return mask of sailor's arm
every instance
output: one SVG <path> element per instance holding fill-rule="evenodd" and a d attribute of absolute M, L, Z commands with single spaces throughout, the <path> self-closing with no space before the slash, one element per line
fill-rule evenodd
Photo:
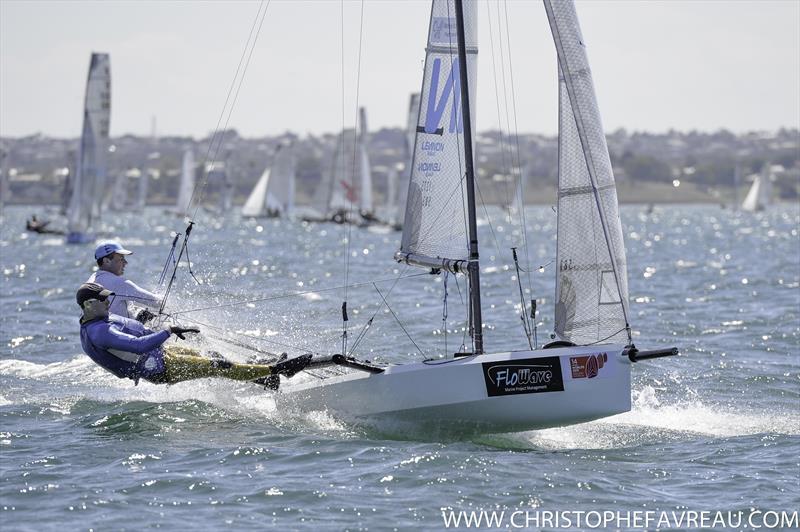
<path fill-rule="evenodd" d="M 139 354 L 147 352 L 161 345 L 168 339 L 171 334 L 169 330 L 164 330 L 157 332 L 143 335 L 138 337 L 121 331 L 110 324 L 105 327 L 95 327 L 90 330 L 90 337 L 93 343 L 98 346 L 107 349 L 115 349 Z"/>
<path fill-rule="evenodd" d="M 155 309 L 159 308 L 161 303 L 161 297 L 145 289 L 140 287 L 130 280 L 125 280 L 120 291 L 115 291 L 118 297 L 122 297 L 134 303 L 146 306 Z"/>

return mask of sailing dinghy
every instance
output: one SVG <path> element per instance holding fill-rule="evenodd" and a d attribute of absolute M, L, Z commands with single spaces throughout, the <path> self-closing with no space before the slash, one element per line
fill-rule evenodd
<path fill-rule="evenodd" d="M 109 55 L 105 53 L 92 53 L 87 81 L 83 119 L 83 125 L 75 178 L 72 183 L 72 192 L 67 211 L 68 230 L 66 238 L 66 243 L 77 244 L 87 243 L 95 240 L 91 229 L 100 216 L 105 188 L 106 174 L 106 155 L 109 136 L 110 114 L 110 62 Z"/>
<path fill-rule="evenodd" d="M 521 431 L 583 422 L 631 410 L 631 362 L 677 354 L 677 348 L 641 352 L 632 345 L 629 320 L 626 260 L 613 173 L 598 110 L 588 62 L 573 3 L 565 0 L 543 0 L 558 54 L 560 103 L 558 231 L 555 324 L 556 341 L 537 349 L 486 354 L 483 344 L 471 129 L 474 104 L 477 51 L 476 2 L 469 0 L 433 0 L 423 81 L 401 247 L 395 256 L 397 261 L 437 272 L 463 273 L 469 280 L 471 350 L 448 359 L 396 365 L 374 365 L 339 355 L 320 360 L 307 356 L 308 367 L 333 364 L 357 369 L 350 373 L 300 384 L 287 383 L 275 397 L 278 404 L 324 407 L 340 416 L 355 421 L 409 421 L 418 425 L 481 432 Z"/>
<path fill-rule="evenodd" d="M 756 175 L 746 197 L 741 206 L 742 210 L 752 212 L 756 212 L 764 210 L 772 204 L 772 194 L 770 176 L 770 168 L 769 164 L 765 164 L 760 174 Z"/>
<path fill-rule="evenodd" d="M 364 225 L 375 221 L 372 192 L 373 190 L 371 169 L 366 147 L 368 135 L 365 110 L 362 106 L 359 110 L 359 130 L 346 129 L 339 135 L 330 166 L 323 174 L 321 182 L 313 200 L 315 215 L 304 217 L 305 222 L 333 222 L 341 224 L 349 224 Z"/>
<path fill-rule="evenodd" d="M 294 208 L 296 163 L 292 147 L 279 145 L 275 154 L 272 165 L 265 170 L 248 197 L 242 208 L 242 217 L 271 217 L 292 216 Z"/>

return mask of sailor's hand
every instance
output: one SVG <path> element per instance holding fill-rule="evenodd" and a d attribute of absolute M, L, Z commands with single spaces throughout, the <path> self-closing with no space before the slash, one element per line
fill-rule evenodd
<path fill-rule="evenodd" d="M 184 335 L 186 333 L 198 333 L 201 331 L 197 328 L 193 327 L 170 326 L 169 331 L 174 334 L 179 338 L 183 340 L 186 339 Z"/>
<path fill-rule="evenodd" d="M 157 316 L 148 309 L 143 309 L 136 315 L 135 320 L 143 324 L 151 320 Z"/>

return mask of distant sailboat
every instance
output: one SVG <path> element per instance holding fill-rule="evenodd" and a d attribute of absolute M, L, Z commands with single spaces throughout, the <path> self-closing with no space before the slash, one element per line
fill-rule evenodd
<path fill-rule="evenodd" d="M 94 240 L 93 227 L 100 217 L 102 209 L 103 194 L 106 184 L 106 158 L 109 135 L 111 98 L 110 59 L 107 53 L 92 53 L 86 88 L 82 133 L 75 177 L 72 181 L 72 193 L 67 214 L 68 224 L 67 243 L 86 243 Z"/>
<path fill-rule="evenodd" d="M 741 210 L 751 212 L 762 211 L 771 205 L 772 201 L 772 190 L 770 177 L 770 169 L 769 164 L 765 164 L 760 174 L 755 176 L 750 189 L 741 206 Z"/>
<path fill-rule="evenodd" d="M 8 152 L 4 149 L 0 147 L 0 215 L 3 215 L 5 204 L 9 202 L 10 198 L 10 185 L 9 181 L 7 159 L 8 161 Z"/>
<path fill-rule="evenodd" d="M 243 206 L 242 215 L 246 217 L 267 217 L 292 216 L 294 209 L 295 183 L 295 159 L 292 146 L 279 146 L 271 165 L 265 170 Z"/>
<path fill-rule="evenodd" d="M 142 212 L 147 202 L 149 183 L 149 175 L 146 169 L 143 171 L 138 172 L 136 201 L 133 209 L 137 212 Z"/>
<path fill-rule="evenodd" d="M 193 193 L 195 186 L 195 174 L 196 170 L 194 154 L 191 148 L 187 148 L 184 152 L 182 163 L 181 179 L 179 185 L 178 194 L 174 209 L 177 214 L 181 216 L 188 216 Z"/>
<path fill-rule="evenodd" d="M 416 135 L 416 125 L 418 120 L 420 109 L 420 93 L 415 93 L 410 95 L 407 116 L 407 123 L 404 147 L 404 168 L 396 181 L 396 185 L 395 199 L 390 209 L 390 223 L 398 230 L 402 228 L 401 220 L 405 213 L 406 201 L 409 186 L 409 182 L 412 171 L 412 157 Z"/>
<path fill-rule="evenodd" d="M 322 181 L 313 201 L 317 216 L 305 218 L 309 221 L 332 221 L 338 223 L 361 223 L 374 220 L 374 211 L 372 195 L 372 180 L 370 164 L 366 147 L 367 140 L 366 111 L 360 108 L 360 130 L 346 129 L 339 136 L 335 150 L 331 155 L 332 162 L 329 169 L 323 172 Z"/>

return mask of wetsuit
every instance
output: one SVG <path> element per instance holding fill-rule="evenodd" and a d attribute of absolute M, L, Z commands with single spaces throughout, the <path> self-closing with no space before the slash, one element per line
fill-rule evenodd
<path fill-rule="evenodd" d="M 111 314 L 107 318 L 81 322 L 81 342 L 84 352 L 96 363 L 120 378 L 129 378 L 137 381 L 143 379 L 156 383 L 174 383 L 192 379 L 211 377 L 220 377 L 245 381 L 252 381 L 272 374 L 272 366 L 264 364 L 244 364 L 232 363 L 226 360 L 216 360 L 201 356 L 197 351 L 177 346 L 169 346 L 165 349 L 160 346 L 170 337 L 170 332 L 166 330 L 154 332 L 135 320 Z"/>
<path fill-rule="evenodd" d="M 164 353 L 160 346 L 170 337 L 170 332 L 166 330 L 155 332 L 145 328 L 141 323 L 122 316 L 111 314 L 105 319 L 97 319 L 89 321 L 81 321 L 81 342 L 84 352 L 95 362 L 118 377 L 138 380 L 142 378 L 156 382 L 161 381 L 165 372 Z"/>

